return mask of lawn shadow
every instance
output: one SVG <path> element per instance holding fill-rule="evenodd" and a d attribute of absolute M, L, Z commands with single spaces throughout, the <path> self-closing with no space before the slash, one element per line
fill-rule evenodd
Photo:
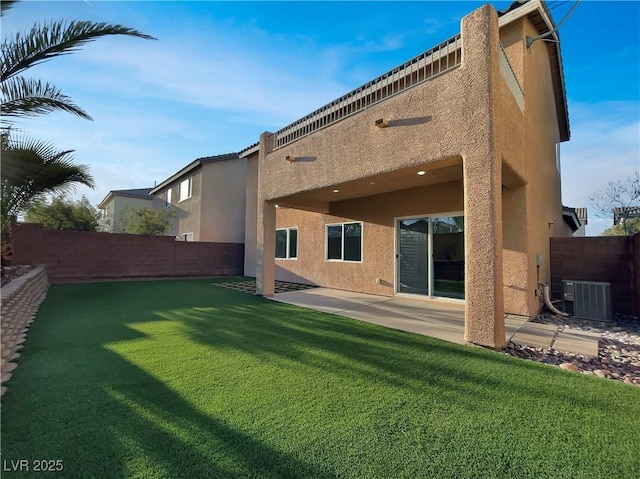
<path fill-rule="evenodd" d="M 159 314 L 166 319 L 179 322 L 187 327 L 186 331 L 193 340 L 212 347 L 239 350 L 267 361 L 289 361 L 306 365 L 320 371 L 332 370 L 367 377 L 374 381 L 382 381 L 393 387 L 407 388 L 416 392 L 423 392 L 430 388 L 436 388 L 450 400 L 466 404 L 467 409 L 476 410 L 479 400 L 493 396 L 492 389 L 499 388 L 507 393 L 518 390 L 524 402 L 530 403 L 530 398 L 539 398 L 541 402 L 560 401 L 588 409 L 610 410 L 611 402 L 605 398 L 582 397 L 576 387 L 569 387 L 569 383 L 578 385 L 581 381 L 590 379 L 481 348 L 468 347 L 325 313 L 313 311 L 236 292 L 230 291 L 214 303 L 214 309 L 200 308 L 165 311 Z M 552 381 L 540 386 L 526 378 L 530 375 L 547 374 Z M 485 367 L 480 371 L 470 361 L 484 362 Z"/>
<path fill-rule="evenodd" d="M 21 359 L 21 365 L 2 401 L 2 426 L 3 460 L 27 459 L 30 463 L 44 458 L 63 460 L 64 470 L 55 477 L 84 478 L 91 477 L 110 478 L 145 477 L 188 478 L 269 478 L 304 477 L 333 478 L 337 476 L 317 465 L 307 464 L 292 453 L 277 450 L 249 434 L 195 408 L 166 384 L 110 349 L 108 345 L 146 338 L 136 327 L 135 317 L 142 323 L 164 320 L 153 313 L 157 303 L 185 306 L 193 304 L 182 294 L 170 300 L 171 294 L 163 294 L 148 303 L 153 308 L 135 308 L 131 315 L 102 314 L 100 309 L 68 312 L 67 294 L 57 296 L 54 290 L 30 333 L 30 346 Z M 119 286 L 115 285 L 95 296 L 95 284 L 79 288 L 84 302 L 109 302 L 110 294 L 124 301 Z M 51 345 L 74 329 L 77 333 L 64 344 Z M 33 477 L 34 471 L 12 472 L 10 477 Z M 90 334 L 81 334 L 77 328 L 95 326 Z"/>
<path fill-rule="evenodd" d="M 402 407 L 402 392 L 425 399 L 425 407 L 462 407 L 471 414 L 490 409 L 498 391 L 501 399 L 512 402 L 511 412 L 566 405 L 579 414 L 608 417 L 614 397 L 634 398 L 625 385 L 607 383 L 585 395 L 579 387 L 586 378 L 477 348 L 470 348 L 333 315 L 308 310 L 212 286 L 212 280 L 68 285 L 51 291 L 34 324 L 20 365 L 2 404 L 3 459 L 63 459 L 66 477 L 130 477 L 135 474 L 148 477 L 187 478 L 301 477 L 330 478 L 338 476 L 323 452 L 306 456 L 303 445 L 291 440 L 278 449 L 274 431 L 258 433 L 250 418 L 235 422 L 205 401 L 217 399 L 215 381 L 194 381 L 192 386 L 184 378 L 191 362 L 234 356 L 243 372 L 295 370 L 316 394 L 327 394 L 327 383 L 314 383 L 314 378 L 331 376 L 351 394 L 358 394 L 358 384 L 382 384 L 398 397 L 398 407 Z M 197 344 L 204 358 L 188 358 L 172 344 Z M 141 357 L 151 342 L 165 354 L 158 358 Z M 153 361 L 182 363 L 159 374 Z M 215 365 L 197 370 L 199 374 L 216 374 Z M 284 402 L 293 397 L 290 391 L 280 392 Z M 250 388 L 253 377 L 248 373 L 246 382 Z M 135 351 L 136 362 L 127 359 Z M 206 391 L 189 389 L 206 386 Z"/>

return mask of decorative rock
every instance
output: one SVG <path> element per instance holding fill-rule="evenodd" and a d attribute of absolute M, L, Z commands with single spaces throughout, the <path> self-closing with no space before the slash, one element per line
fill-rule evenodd
<path fill-rule="evenodd" d="M 567 370 L 579 371 L 586 375 L 593 375 L 623 382 L 636 386 L 640 386 L 640 321 L 634 317 L 617 317 L 615 322 L 605 323 L 573 318 L 565 318 L 542 312 L 533 322 L 558 326 L 559 332 L 565 328 L 592 332 L 601 334 L 598 353 L 596 357 L 586 357 L 576 354 L 553 350 L 546 351 L 530 347 L 510 344 L 505 348 L 504 352 L 513 356 L 560 367 Z"/>
<path fill-rule="evenodd" d="M 563 363 L 558 366 L 562 369 L 563 369 L 571 371 L 578 371 L 579 369 L 577 365 L 573 363 Z"/>

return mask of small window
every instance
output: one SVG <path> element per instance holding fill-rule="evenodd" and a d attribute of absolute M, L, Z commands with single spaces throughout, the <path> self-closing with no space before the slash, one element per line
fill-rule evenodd
<path fill-rule="evenodd" d="M 179 202 L 183 201 L 191 197 L 192 193 L 192 178 L 188 178 L 180 183 L 179 192 Z"/>
<path fill-rule="evenodd" d="M 167 191 L 166 195 L 166 199 L 165 206 L 169 206 L 171 205 L 172 197 L 172 190 L 170 187 Z"/>
<path fill-rule="evenodd" d="M 355 222 L 353 223 L 346 223 L 335 225 L 327 225 L 327 240 L 326 249 L 327 253 L 326 260 L 359 262 L 362 261 L 362 222 Z"/>
<path fill-rule="evenodd" d="M 183 241 L 194 241 L 194 233 L 190 232 L 192 233 L 184 233 L 182 236 Z"/>
<path fill-rule="evenodd" d="M 278 259 L 297 259 L 297 228 L 276 229 L 275 246 L 275 257 Z"/>

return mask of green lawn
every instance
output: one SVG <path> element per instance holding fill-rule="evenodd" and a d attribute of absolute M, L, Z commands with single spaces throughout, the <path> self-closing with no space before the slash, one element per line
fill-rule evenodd
<path fill-rule="evenodd" d="M 2 457 L 4 470 L 17 460 L 63 460 L 64 472 L 52 474 L 3 472 L 3 477 L 270 478 L 298 477 L 407 478 L 637 478 L 640 468 L 640 388 L 576 374 L 477 348 L 469 348 L 279 303 L 213 286 L 213 279 L 151 282 L 103 283 L 52 286 L 32 328 L 17 369 L 2 400 Z"/>

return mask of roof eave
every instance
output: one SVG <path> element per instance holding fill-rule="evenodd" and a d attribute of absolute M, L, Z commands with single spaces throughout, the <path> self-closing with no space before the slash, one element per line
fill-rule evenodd
<path fill-rule="evenodd" d="M 152 189 L 149 194 L 152 195 L 159 193 L 163 189 L 178 180 L 183 176 L 201 166 L 200 160 L 195 160 L 185 167 Z"/>
<path fill-rule="evenodd" d="M 245 158 L 259 151 L 259 143 L 255 143 L 255 144 L 250 146 L 243 150 L 239 153 L 239 158 Z"/>
<path fill-rule="evenodd" d="M 110 202 L 113 196 L 112 192 L 109 192 L 105 197 L 98 205 L 98 209 L 102 209 L 106 208 L 106 204 Z"/>
<path fill-rule="evenodd" d="M 573 232 L 577 231 L 582 225 L 582 224 L 576 213 L 575 208 L 571 208 L 569 207 L 563 206 L 563 210 L 562 213 L 564 221 L 569 225 Z"/>
<path fill-rule="evenodd" d="M 551 66 L 551 71 L 554 83 L 554 94 L 559 130 L 560 141 L 564 142 L 570 140 L 570 131 L 566 93 L 563 70 L 559 36 L 557 31 L 554 31 L 551 36 L 555 42 L 546 44 L 550 54 Z M 546 31 L 539 32 L 543 34 L 556 28 L 552 18 L 541 0 L 532 0 L 506 13 L 499 17 L 499 26 L 501 27 L 525 16 L 539 15 L 546 27 Z"/>

